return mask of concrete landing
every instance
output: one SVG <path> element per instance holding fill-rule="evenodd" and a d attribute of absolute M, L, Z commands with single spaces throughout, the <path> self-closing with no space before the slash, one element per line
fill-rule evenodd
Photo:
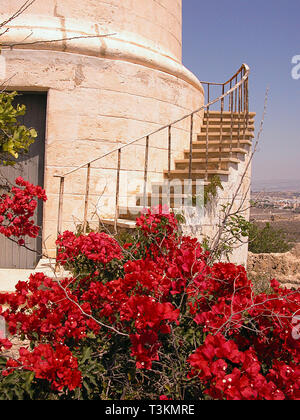
<path fill-rule="evenodd" d="M 14 292 L 16 284 L 20 281 L 27 281 L 30 275 L 34 273 L 43 273 L 51 278 L 57 277 L 70 276 L 70 273 L 66 271 L 59 267 L 55 273 L 55 259 L 42 259 L 40 261 L 35 269 L 27 270 L 29 269 L 0 269 L 0 292 Z"/>

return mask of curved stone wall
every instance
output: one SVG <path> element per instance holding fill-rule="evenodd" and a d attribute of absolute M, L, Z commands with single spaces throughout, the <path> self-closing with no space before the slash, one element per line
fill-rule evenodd
<path fill-rule="evenodd" d="M 4 44 L 25 42 L 27 45 L 17 45 L 12 49 L 3 48 L 2 53 L 6 60 L 7 76 L 10 89 L 33 91 L 42 90 L 48 91 L 45 186 L 49 199 L 45 206 L 43 234 L 48 252 L 53 253 L 57 222 L 59 182 L 53 175 L 65 173 L 92 159 L 146 134 L 185 115 L 203 105 L 204 101 L 202 86 L 195 76 L 181 64 L 181 0 L 108 0 L 104 1 L 38 0 L 33 6 L 9 25 L 10 29 L 1 39 Z M 116 156 L 113 155 L 96 163 L 92 166 L 89 216 L 97 208 L 102 216 L 108 216 L 115 203 L 116 167 Z M 82 169 L 66 178 L 64 213 L 64 229 L 74 229 L 74 221 L 82 221 L 83 215 L 86 169 Z M 137 180 L 143 181 L 144 173 L 145 142 L 141 141 L 124 150 L 122 157 L 122 183 L 132 195 L 141 192 Z M 154 182 L 163 180 L 163 171 L 167 169 L 167 131 L 152 137 L 149 153 L 149 180 Z M 174 127 L 172 137 L 172 161 L 183 156 L 183 151 L 189 146 L 189 120 Z M 6 2 L 0 13 L 1 22 L 24 2 L 11 0 Z M 110 32 L 116 35 L 106 38 L 97 38 L 93 36 Z M 72 37 L 77 38 L 69 41 L 39 42 Z M 197 119 L 195 126 L 195 135 L 201 120 Z"/>
<path fill-rule="evenodd" d="M 9 31 L 1 36 L 1 41 L 6 45 L 17 44 L 14 48 L 25 48 L 68 52 L 91 56 L 122 60 L 140 64 L 169 73 L 186 81 L 201 90 L 201 85 L 196 77 L 181 64 L 181 0 L 141 0 L 137 2 L 130 0 L 123 0 L 97 1 L 85 0 L 77 3 L 72 0 L 37 0 L 34 4 L 18 17 L 8 24 Z M 0 22 L 7 19 L 23 4 L 18 0 L 10 0 L 0 11 Z"/>
<path fill-rule="evenodd" d="M 24 20 L 30 15 L 30 27 L 34 27 L 32 17 L 37 16 L 36 27 L 43 27 L 46 20 L 48 28 L 58 27 L 56 19 L 60 21 L 62 31 L 83 30 L 89 32 L 96 30 L 102 33 L 109 32 L 114 32 L 118 35 L 123 34 L 130 39 L 130 34 L 133 34 L 132 44 L 140 44 L 151 45 L 153 49 L 162 54 L 167 55 L 180 62 L 182 49 L 182 0 L 174 0 L 84 0 L 78 1 L 70 0 L 50 0 L 44 1 L 36 0 L 36 2 L 21 15 Z M 24 3 L 20 0 L 6 0 L 5 6 L 1 8 L 0 13 L 12 14 Z"/>

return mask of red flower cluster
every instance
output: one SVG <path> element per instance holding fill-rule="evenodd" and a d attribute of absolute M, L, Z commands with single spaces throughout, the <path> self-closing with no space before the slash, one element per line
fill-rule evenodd
<path fill-rule="evenodd" d="M 193 296 L 198 293 L 197 303 L 191 306 L 191 311 L 195 316 L 194 320 L 205 332 L 210 334 L 203 345 L 188 359 L 193 369 L 192 374 L 197 375 L 206 388 L 205 393 L 216 399 L 263 399 L 267 400 L 288 399 L 300 399 L 300 371 L 299 367 L 300 357 L 300 343 L 292 339 L 292 320 L 294 315 L 300 307 L 300 293 L 280 288 L 277 282 L 272 282 L 274 293 L 269 295 L 264 294 L 254 295 L 251 283 L 247 278 L 245 270 L 241 267 L 236 267 L 231 264 L 216 264 L 211 269 L 211 274 L 204 279 L 196 278 L 188 293 Z M 288 370 L 289 376 L 284 374 Z"/>
<path fill-rule="evenodd" d="M 7 339 L 1 338 L 0 336 L 0 353 L 4 348 L 4 350 L 8 350 L 12 348 L 12 343 Z"/>
<path fill-rule="evenodd" d="M 70 290 L 64 288 L 71 285 L 73 279 L 65 279 L 60 283 L 47 277 L 42 273 L 38 273 L 30 276 L 29 282 L 18 282 L 15 294 L 7 293 L 0 294 L 0 304 L 4 304 L 9 305 L 9 309 L 3 310 L 1 314 L 6 320 L 9 332 L 13 335 L 18 334 L 24 334 L 29 340 L 38 342 L 47 340 L 52 343 L 62 344 L 67 342 L 72 339 L 77 341 L 84 339 L 89 331 L 99 332 L 99 325 L 83 314 L 91 314 L 90 305 L 87 303 L 77 306 L 78 300 L 76 294 L 72 294 Z M 67 299 L 66 292 L 70 298 L 71 299 Z"/>
<path fill-rule="evenodd" d="M 33 238 L 37 237 L 39 231 L 39 227 L 35 225 L 33 218 L 37 205 L 37 198 L 46 201 L 47 199 L 45 192 L 41 187 L 33 185 L 23 180 L 20 176 L 15 182 L 18 187 L 12 187 L 10 194 L 3 194 L 0 198 L 0 233 L 9 238 L 20 238 L 18 242 L 21 246 L 25 244 L 24 237 L 28 236 Z"/>
<path fill-rule="evenodd" d="M 238 400 L 274 400 L 295 399 L 299 398 L 299 367 L 294 363 L 288 365 L 275 361 L 272 368 L 267 375 L 263 375 L 262 363 L 254 349 L 250 347 L 248 350 L 240 351 L 236 343 L 231 340 L 227 340 L 223 335 L 219 334 L 215 336 L 209 335 L 203 344 L 188 360 L 192 367 L 191 376 L 197 375 L 201 381 L 206 387 L 205 393 L 215 399 Z"/>
<path fill-rule="evenodd" d="M 92 232 L 87 235 L 76 236 L 73 232 L 66 231 L 57 239 L 58 251 L 57 261 L 63 265 L 67 264 L 68 262 L 72 261 L 79 256 L 83 256 L 95 263 L 100 263 L 105 265 L 114 259 L 122 259 L 122 252 L 120 247 L 116 241 L 104 233 L 98 233 Z"/>
<path fill-rule="evenodd" d="M 77 236 L 67 231 L 58 239 L 59 251 L 58 259 L 63 265 L 81 257 L 94 264 L 99 264 L 98 271 L 92 270 L 88 275 L 56 281 L 39 274 L 31 276 L 29 281 L 18 283 L 15 294 L 0 294 L 0 303 L 10 307 L 0 313 L 7 321 L 9 330 L 13 334 L 22 334 L 32 342 L 33 352 L 23 349 L 17 362 L 9 361 L 8 368 L 22 367 L 35 372 L 36 378 L 48 380 L 53 388 L 60 391 L 66 387 L 72 390 L 79 386 L 81 381 L 74 350 L 91 338 L 102 334 L 107 340 L 120 335 L 130 350 L 129 355 L 135 358 L 137 369 L 151 369 L 160 359 L 160 353 L 171 349 L 174 330 L 178 327 L 181 331 L 192 322 L 199 338 L 198 349 L 191 355 L 192 347 L 186 357 L 191 368 L 190 377 L 197 378 L 203 393 L 217 399 L 300 399 L 299 343 L 292 338 L 292 320 L 300 305 L 300 292 L 283 289 L 274 281 L 272 295 L 255 295 L 250 281 L 243 267 L 222 263 L 209 266 L 207 262 L 208 253 L 204 253 L 196 239 L 180 236 L 175 216 L 158 208 L 154 213 L 149 212 L 138 219 L 137 224 L 143 236 L 139 242 L 139 259 L 125 259 L 117 242 L 103 233 Z M 113 260 L 118 260 L 122 267 L 120 278 L 109 279 L 102 277 L 106 267 Z M 125 249 L 134 247 L 131 243 L 125 245 Z"/>
<path fill-rule="evenodd" d="M 177 231 L 178 227 L 178 223 L 174 214 L 170 212 L 170 209 L 166 206 L 160 205 L 151 209 L 147 209 L 136 221 L 136 226 L 142 230 L 147 236 L 152 235 L 158 235 L 173 236 Z"/>
<path fill-rule="evenodd" d="M 34 371 L 36 379 L 45 379 L 49 381 L 53 390 L 60 391 L 67 388 L 71 391 L 81 386 L 81 374 L 78 368 L 78 364 L 68 347 L 60 345 L 55 346 L 54 348 L 49 344 L 40 344 L 31 352 L 24 348 L 20 348 L 20 357 L 18 361 L 11 359 L 7 361 L 7 370 L 3 372 L 4 377 L 10 374 L 16 369 L 20 369 L 23 368 L 30 371 Z"/>

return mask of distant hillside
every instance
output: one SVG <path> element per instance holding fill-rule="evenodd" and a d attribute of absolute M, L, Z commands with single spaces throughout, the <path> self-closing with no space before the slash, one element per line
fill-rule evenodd
<path fill-rule="evenodd" d="M 282 191 L 300 192 L 300 179 L 298 180 L 255 180 L 255 178 L 252 182 L 252 190 L 253 192 L 264 191 L 279 191 L 284 192 Z"/>

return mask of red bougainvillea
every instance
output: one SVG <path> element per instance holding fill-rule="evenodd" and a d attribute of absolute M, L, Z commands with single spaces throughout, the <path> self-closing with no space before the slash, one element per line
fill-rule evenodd
<path fill-rule="evenodd" d="M 8 376 L 16 369 L 23 368 L 30 371 L 33 371 L 37 379 L 45 379 L 51 382 L 51 386 L 53 390 L 62 391 L 66 386 L 69 390 L 73 390 L 81 386 L 81 375 L 78 369 L 78 365 L 77 361 L 73 356 L 68 347 L 60 345 L 56 345 L 54 348 L 48 344 L 40 344 L 31 352 L 25 348 L 20 348 L 20 358 L 16 361 L 12 359 L 8 360 L 7 365 L 7 370 L 3 372 L 3 376 Z"/>
<path fill-rule="evenodd" d="M 38 236 L 39 231 L 39 227 L 35 225 L 33 218 L 37 205 L 37 200 L 40 199 L 46 201 L 47 199 L 44 191 L 41 187 L 32 185 L 21 177 L 18 177 L 15 182 L 17 186 L 12 187 L 9 194 L 3 194 L 0 198 L 0 233 L 7 237 L 18 241 L 19 245 L 25 245 L 24 238 L 28 236 L 33 238 Z"/>
<path fill-rule="evenodd" d="M 83 375 L 77 362 L 81 349 L 100 337 L 105 337 L 105 348 L 97 350 L 102 354 L 106 354 L 110 343 L 122 343 L 126 366 L 131 366 L 132 357 L 135 363 L 135 369 L 149 372 L 168 369 L 165 360 L 174 361 L 189 340 L 192 333 L 196 333 L 184 361 L 178 359 L 178 364 L 186 370 L 185 379 L 197 384 L 203 398 L 234 400 L 276 400 L 300 398 L 299 342 L 292 337 L 293 319 L 300 307 L 300 292 L 280 288 L 277 282 L 272 282 L 272 293 L 255 295 L 252 284 L 244 268 L 233 264 L 219 263 L 210 266 L 207 261 L 208 253 L 203 251 L 197 240 L 179 235 L 176 217 L 160 208 L 141 216 L 136 222 L 141 235 L 137 242 L 131 241 L 121 247 L 116 240 L 103 233 L 93 233 L 78 236 L 66 231 L 58 240 L 59 249 L 58 262 L 71 265 L 79 257 L 98 265 L 86 275 L 61 279 L 51 279 L 42 274 L 31 275 L 27 282 L 19 282 L 14 294 L 0 294 L 0 305 L 4 305 L 0 313 L 6 320 L 11 334 L 22 335 L 31 341 L 32 350 L 22 348 L 18 360 L 8 360 L 5 375 L 10 375 L 17 367 L 34 372 L 36 378 L 48 381 L 54 391 L 72 390 L 82 387 Z M 114 261 L 118 263 L 111 279 L 103 276 L 108 264 Z M 172 389 L 161 386 L 160 390 L 161 400 L 173 397 Z M 132 366 L 126 374 L 126 381 L 132 382 Z M 114 364 L 112 359 L 106 366 Z"/>
<path fill-rule="evenodd" d="M 114 259 L 122 259 L 122 252 L 120 247 L 115 240 L 104 233 L 98 233 L 92 232 L 87 235 L 76 236 L 73 232 L 66 231 L 59 237 L 57 242 L 58 246 L 58 254 L 57 261 L 63 265 L 71 262 L 79 256 L 83 256 L 87 259 L 95 263 L 100 263 L 105 265 Z"/>

